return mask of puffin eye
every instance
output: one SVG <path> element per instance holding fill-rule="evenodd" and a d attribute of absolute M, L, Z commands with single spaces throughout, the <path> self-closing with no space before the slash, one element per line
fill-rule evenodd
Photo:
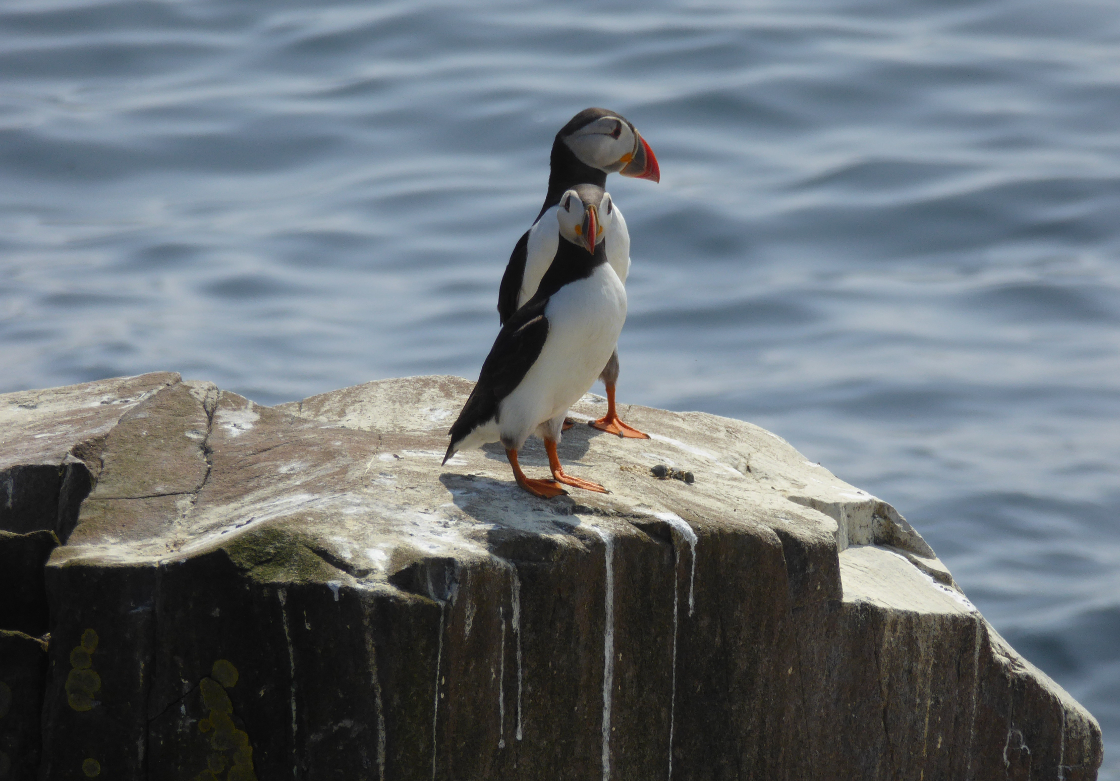
<path fill-rule="evenodd" d="M 607 201 L 607 206 L 606 213 L 610 215 L 613 211 L 613 202 L 612 200 L 608 198 Z"/>
<path fill-rule="evenodd" d="M 622 128 L 621 123 L 616 122 L 615 126 L 610 134 L 612 138 L 617 139 L 620 137 Z"/>
<path fill-rule="evenodd" d="M 568 195 L 565 199 L 563 207 L 565 211 L 570 211 L 571 205 L 571 195 Z"/>

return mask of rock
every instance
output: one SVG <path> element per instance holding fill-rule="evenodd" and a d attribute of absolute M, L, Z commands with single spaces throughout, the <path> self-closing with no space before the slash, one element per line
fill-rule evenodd
<path fill-rule="evenodd" d="M 0 629 L 0 779 L 36 779 L 41 756 L 41 742 L 40 719 L 47 666 L 47 651 L 46 642 L 19 632 Z"/>
<path fill-rule="evenodd" d="M 41 530 L 24 534 L 15 534 L 0 530 L 0 592 L 4 597 L 0 604 L 0 627 L 39 637 L 48 631 L 48 608 L 44 574 L 44 567 L 52 550 L 60 543 L 54 531 Z"/>
<path fill-rule="evenodd" d="M 655 438 L 626 442 L 581 425 L 566 433 L 559 451 L 571 473 L 600 481 L 613 492 L 538 500 L 516 488 L 500 447 L 463 453 L 441 468 L 447 430 L 471 385 L 451 376 L 389 379 L 269 409 L 209 385 L 160 374 L 0 397 L 0 467 L 9 500 L 0 527 L 20 536 L 46 529 L 62 540 L 43 571 L 50 608 L 49 669 L 35 680 L 35 658 L 0 667 L 3 680 L 41 681 L 43 733 L 21 738 L 19 762 L 41 745 L 40 778 L 266 779 L 911 778 L 1094 778 L 1102 757 L 1100 729 L 1090 714 L 1008 646 L 977 612 L 923 539 L 893 508 L 809 462 L 781 439 L 747 422 L 632 407 L 626 417 Z M 532 477 L 547 472 L 543 447 L 527 445 L 520 460 Z M 578 419 L 600 417 L 603 402 L 588 396 L 572 412 Z M 657 464 L 695 481 L 654 477 Z"/>

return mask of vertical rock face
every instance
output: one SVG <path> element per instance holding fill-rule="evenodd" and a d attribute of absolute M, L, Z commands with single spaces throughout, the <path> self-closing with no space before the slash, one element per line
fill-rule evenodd
<path fill-rule="evenodd" d="M 180 382 L 178 374 L 162 373 L 70 387 L 0 396 L 0 779 L 37 779 L 42 753 L 40 721 L 47 665 L 47 634 L 50 620 L 44 566 L 53 548 L 68 538 L 77 520 L 80 506 L 90 490 L 101 466 L 96 456 L 104 439 L 122 417 L 160 391 Z"/>
<path fill-rule="evenodd" d="M 1090 714 L 1006 644 L 975 610 L 922 538 L 887 504 L 836 479 L 775 436 L 748 424 L 707 415 L 632 408 L 627 415 L 655 439 L 626 442 L 581 425 L 566 433 L 559 452 L 570 472 L 600 481 L 613 493 L 537 500 L 515 488 L 500 448 L 461 454 L 441 468 L 447 429 L 471 385 L 454 377 L 421 377 L 373 383 L 270 409 L 209 385 L 161 374 L 0 397 L 0 558 L 5 588 L 17 595 L 0 613 L 0 778 L 271 779 L 748 779 L 1090 779 L 1101 762 L 1100 730 Z M 545 472 L 544 452 L 529 445 L 521 458 L 530 475 Z M 693 472 L 695 483 L 653 477 L 657 464 Z M 586 418 L 602 414 L 590 396 L 573 411 Z"/>

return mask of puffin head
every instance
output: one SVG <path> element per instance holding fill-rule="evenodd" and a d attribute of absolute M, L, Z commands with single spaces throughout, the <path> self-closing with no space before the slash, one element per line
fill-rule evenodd
<path fill-rule="evenodd" d="M 613 203 L 609 194 L 594 185 L 582 184 L 567 191 L 562 195 L 557 213 L 561 236 L 568 241 L 581 247 L 594 254 L 596 246 L 602 242 L 613 221 L 614 215 Z"/>
<path fill-rule="evenodd" d="M 591 167 L 607 173 L 619 173 L 624 176 L 659 181 L 659 166 L 653 151 L 631 123 L 619 114 L 600 108 L 588 108 L 575 115 L 557 134 L 557 140 L 565 144 L 578 160 Z"/>

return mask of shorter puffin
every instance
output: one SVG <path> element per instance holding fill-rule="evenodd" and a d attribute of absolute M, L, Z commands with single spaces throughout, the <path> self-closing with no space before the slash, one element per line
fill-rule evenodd
<path fill-rule="evenodd" d="M 556 450 L 567 409 L 588 391 L 613 353 L 627 313 L 625 288 L 607 259 L 604 237 L 612 219 L 609 195 L 596 185 L 581 184 L 563 193 L 556 214 L 559 230 L 557 248 L 532 297 L 506 320 L 481 368 L 479 379 L 450 431 L 451 440 L 443 464 L 458 451 L 497 441 L 503 443 L 518 486 L 539 497 L 549 498 L 565 493 L 559 483 L 605 493 L 601 485 L 564 474 Z M 516 453 L 533 432 L 543 439 L 554 479 L 533 480 L 523 475 Z"/>

